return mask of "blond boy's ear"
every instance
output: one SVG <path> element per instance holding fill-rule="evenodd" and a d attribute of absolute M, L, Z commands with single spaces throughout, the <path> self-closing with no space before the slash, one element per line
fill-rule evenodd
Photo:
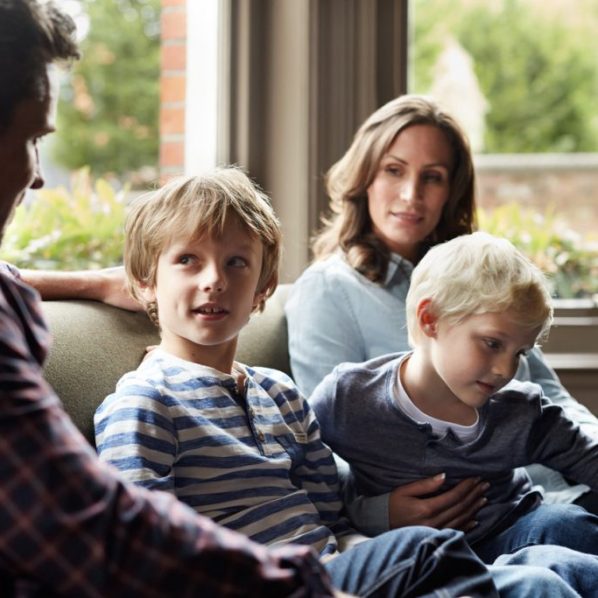
<path fill-rule="evenodd" d="M 438 316 L 434 313 L 431 299 L 427 298 L 421 300 L 417 306 L 416 312 L 417 320 L 419 328 L 424 335 L 431 338 L 435 338 L 437 332 Z"/>

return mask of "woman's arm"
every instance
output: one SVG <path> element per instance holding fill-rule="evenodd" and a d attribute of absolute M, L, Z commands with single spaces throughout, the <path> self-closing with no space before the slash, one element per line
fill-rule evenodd
<path fill-rule="evenodd" d="M 339 363 L 364 361 L 366 357 L 363 340 L 356 317 L 341 284 L 333 284 L 321 271 L 308 271 L 294 283 L 285 307 L 288 328 L 290 361 L 294 380 L 304 396 L 309 396 L 318 383 Z"/>
<path fill-rule="evenodd" d="M 598 437 L 598 419 L 588 409 L 573 398 L 561 383 L 556 373 L 548 364 L 540 349 L 536 348 L 531 351 L 527 357 L 527 363 L 529 380 L 541 386 L 544 393 L 552 402 L 562 407 L 568 417 L 576 423 L 580 425 L 581 429 L 588 435 Z M 517 377 L 519 379 L 526 379 Z"/>
<path fill-rule="evenodd" d="M 77 271 L 20 270 L 21 278 L 28 284 L 36 288 L 44 300 L 73 299 L 87 299 L 100 301 L 124 309 L 135 311 L 142 311 L 143 307 L 131 297 L 127 289 L 124 269 L 122 266 L 97 270 Z"/>

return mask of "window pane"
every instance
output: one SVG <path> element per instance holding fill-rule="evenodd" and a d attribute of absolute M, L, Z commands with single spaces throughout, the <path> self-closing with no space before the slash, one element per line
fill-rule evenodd
<path fill-rule="evenodd" d="M 459 119 L 469 135 L 476 156 L 480 226 L 512 238 L 545 269 L 555 274 L 555 293 L 560 296 L 587 296 L 598 291 L 598 152 L 598 60 L 598 0 L 547 1 L 525 0 L 411 0 L 410 91 L 434 95 Z"/>

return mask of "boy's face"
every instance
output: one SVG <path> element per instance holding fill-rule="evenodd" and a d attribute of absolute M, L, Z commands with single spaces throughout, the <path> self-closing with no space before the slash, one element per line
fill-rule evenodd
<path fill-rule="evenodd" d="M 449 395 L 472 408 L 478 408 L 484 405 L 489 398 L 513 378 L 518 368 L 520 357 L 533 347 L 541 328 L 526 329 L 516 322 L 509 311 L 470 316 L 455 325 L 442 318 L 436 320 L 434 333 L 430 337 L 429 356 L 433 370 L 443 383 Z"/>
<path fill-rule="evenodd" d="M 256 291 L 262 267 L 263 247 L 259 239 L 249 234 L 236 217 L 227 221 L 222 236 L 205 236 L 199 239 L 177 238 L 164 248 L 158 259 L 155 288 L 144 290 L 144 298 L 148 301 L 157 301 L 161 333 L 161 347 L 180 358 L 214 367 L 222 371 L 229 371 L 235 353 L 237 337 L 263 294 Z"/>

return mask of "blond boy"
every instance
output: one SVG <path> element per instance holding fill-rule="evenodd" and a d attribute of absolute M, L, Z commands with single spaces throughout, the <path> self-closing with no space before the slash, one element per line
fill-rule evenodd
<path fill-rule="evenodd" d="M 401 514 L 393 508 L 392 490 L 426 476 L 445 476 L 444 490 L 464 479 L 477 476 L 488 481 L 488 491 L 477 517 L 477 525 L 465 535 L 484 561 L 492 563 L 497 556 L 532 544 L 556 544 L 594 554 L 598 553 L 598 519 L 575 505 L 541 506 L 541 495 L 533 488 L 522 466 L 540 462 L 598 490 L 598 442 L 583 433 L 560 409 L 545 399 L 539 385 L 512 381 L 520 359 L 549 329 L 552 319 L 551 299 L 542 273 L 506 240 L 475 232 L 432 248 L 414 269 L 407 301 L 407 324 L 412 351 L 380 357 L 361 364 L 342 364 L 318 386 L 309 400 L 319 420 L 323 440 L 350 464 L 357 496 L 352 512 L 357 527 L 371 534 L 399 526 Z"/>

